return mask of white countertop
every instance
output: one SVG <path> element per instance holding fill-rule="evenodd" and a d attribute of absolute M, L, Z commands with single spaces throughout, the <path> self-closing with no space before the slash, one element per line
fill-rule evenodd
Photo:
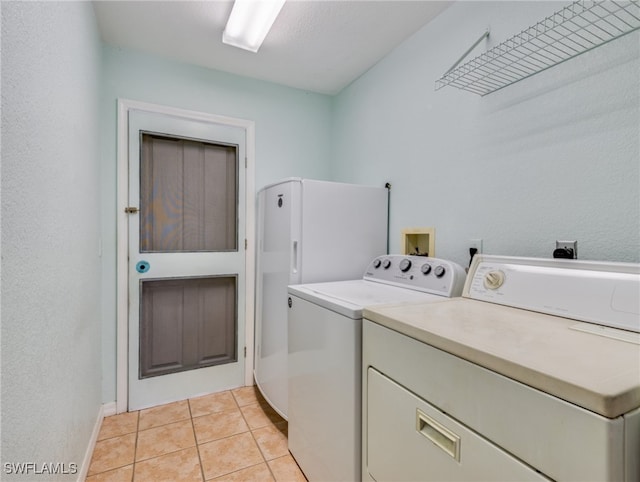
<path fill-rule="evenodd" d="M 457 356 L 609 418 L 614 418 L 640 406 L 640 345 L 568 328 L 576 326 L 591 327 L 596 326 L 569 319 L 463 298 L 457 298 L 433 303 L 382 305 L 363 309 L 365 318 Z"/>

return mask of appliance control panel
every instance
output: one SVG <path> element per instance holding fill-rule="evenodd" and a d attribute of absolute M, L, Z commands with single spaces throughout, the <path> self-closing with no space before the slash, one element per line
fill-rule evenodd
<path fill-rule="evenodd" d="M 400 255 L 384 255 L 376 258 L 370 262 L 364 274 L 363 279 L 440 295 L 450 297 L 460 296 L 464 285 L 466 274 L 464 269 L 459 265 L 451 261 L 420 256 Z"/>
<path fill-rule="evenodd" d="M 529 310 L 636 332 L 640 332 L 640 264 L 552 259 L 524 258 L 500 256 L 475 255 L 464 288 L 463 297 Z"/>

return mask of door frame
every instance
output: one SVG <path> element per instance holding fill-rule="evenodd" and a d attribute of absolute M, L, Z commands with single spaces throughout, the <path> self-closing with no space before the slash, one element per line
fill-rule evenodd
<path fill-rule="evenodd" d="M 116 325 L 116 413 L 126 412 L 128 408 L 128 230 L 128 218 L 125 209 L 129 204 L 128 112 L 134 110 L 169 115 L 174 117 L 245 129 L 246 155 L 245 165 L 246 199 L 245 229 L 247 242 L 245 253 L 245 343 L 245 363 L 244 386 L 253 385 L 254 306 L 255 299 L 255 121 L 218 115 L 126 99 L 117 99 L 117 213 L 116 217 L 117 241 L 116 268 L 116 294 L 117 302 Z M 239 240 L 241 250 L 242 240 Z"/>

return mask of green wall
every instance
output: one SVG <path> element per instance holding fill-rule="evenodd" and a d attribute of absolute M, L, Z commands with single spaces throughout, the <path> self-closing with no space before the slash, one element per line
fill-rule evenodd
<path fill-rule="evenodd" d="M 330 180 L 331 132 L 331 101 L 330 97 L 171 61 L 141 53 L 104 46 L 102 109 L 102 158 L 101 162 L 103 255 L 102 278 L 103 401 L 114 402 L 116 394 L 116 136 L 116 103 L 118 98 L 147 102 L 214 114 L 246 119 L 254 121 L 256 134 L 255 177 L 256 189 L 283 178 L 294 176 Z"/>
<path fill-rule="evenodd" d="M 529 78 L 483 97 L 447 86 L 435 92 L 434 83 L 489 26 L 490 38 L 476 49 L 470 59 L 563 8 L 568 2 L 457 2 L 396 49 L 334 99 L 335 114 L 332 118 L 333 176 L 344 181 L 367 183 L 382 177 L 392 183 L 391 206 L 392 250 L 399 250 L 400 232 L 404 227 L 436 227 L 436 255 L 467 265 L 469 239 L 482 238 L 486 254 L 551 257 L 556 240 L 578 240 L 578 255 L 584 259 L 640 262 L 640 81 L 640 32 L 635 32 Z"/>
<path fill-rule="evenodd" d="M 59 471 L 73 472 L 73 465 L 80 471 L 101 406 L 101 330 L 99 234 L 100 230 L 100 149 L 99 111 L 101 48 L 91 4 L 87 2 L 2 2 L 2 295 L 1 364 L 2 480 L 76 480 L 79 475 L 35 475 L 34 470 L 44 470 L 43 463 L 60 463 Z M 23 476 L 13 474 L 18 463 L 39 464 Z"/>

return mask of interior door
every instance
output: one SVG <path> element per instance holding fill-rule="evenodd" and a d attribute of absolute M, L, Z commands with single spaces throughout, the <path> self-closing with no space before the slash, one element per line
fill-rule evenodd
<path fill-rule="evenodd" d="M 129 260 L 129 291 L 128 410 L 134 410 L 244 385 L 245 278 L 245 131 L 241 128 L 130 109 L 128 123 L 129 145 Z"/>

